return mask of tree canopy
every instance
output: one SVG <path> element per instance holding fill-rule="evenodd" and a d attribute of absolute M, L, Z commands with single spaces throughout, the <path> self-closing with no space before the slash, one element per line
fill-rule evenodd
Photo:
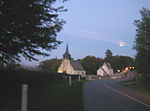
<path fill-rule="evenodd" d="M 135 22 L 134 23 L 137 28 L 136 31 L 136 38 L 134 48 L 137 52 L 136 58 L 135 61 L 136 65 L 136 69 L 139 73 L 143 74 L 143 76 L 150 79 L 150 61 L 149 63 L 150 59 L 150 10 L 145 8 L 144 7 L 141 11 L 140 9 L 141 18 L 142 16 L 141 20 L 135 20 Z"/>
<path fill-rule="evenodd" d="M 40 72 L 41 71 L 52 72 L 57 72 L 58 68 L 60 65 L 62 60 L 60 59 L 54 58 L 56 59 L 47 60 L 40 62 L 39 67 Z"/>
<path fill-rule="evenodd" d="M 106 57 L 107 58 L 108 58 L 112 56 L 112 53 L 110 49 L 107 49 L 106 53 L 105 51 Z"/>
<path fill-rule="evenodd" d="M 105 61 L 109 63 L 110 63 L 111 67 L 113 68 L 114 72 L 117 72 L 117 70 L 123 70 L 125 67 L 134 66 L 134 59 L 128 56 L 111 56 L 113 57 L 106 58 Z"/>
<path fill-rule="evenodd" d="M 97 69 L 99 68 L 99 64 L 101 59 L 98 59 L 94 56 L 87 56 L 81 60 L 80 61 L 85 70 L 87 74 L 94 75 L 92 74 L 97 74 Z"/>
<path fill-rule="evenodd" d="M 50 55 L 45 51 L 50 51 L 53 49 L 57 48 L 57 47 L 61 42 L 56 39 L 57 34 L 60 30 L 61 32 L 62 27 L 65 22 L 64 20 L 58 17 L 58 13 L 66 11 L 63 6 L 57 7 L 54 6 L 54 3 L 58 0 L 1 0 L 0 3 L 0 61 L 3 62 L 13 62 L 17 60 L 19 61 L 20 60 L 20 56 L 22 56 L 29 60 L 38 60 L 33 56 L 38 55 L 46 56 Z M 64 0 L 62 0 L 63 3 Z"/>

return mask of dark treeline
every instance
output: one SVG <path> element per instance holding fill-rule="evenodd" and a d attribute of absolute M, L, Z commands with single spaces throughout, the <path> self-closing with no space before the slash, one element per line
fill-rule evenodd
<path fill-rule="evenodd" d="M 150 59 L 150 10 L 146 8 L 142 8 L 144 9 L 140 10 L 141 18 L 140 20 L 135 20 L 134 25 L 135 23 L 136 29 L 136 36 L 134 48 L 137 52 L 136 59 L 135 57 L 136 70 L 141 74 L 142 74 L 143 77 L 150 82 L 150 61 L 149 63 Z"/>
<path fill-rule="evenodd" d="M 58 68 L 61 63 L 62 60 L 60 59 L 55 58 L 55 59 L 48 60 L 40 62 L 39 66 L 39 70 L 48 72 L 52 71 L 53 72 L 57 72 Z"/>
<path fill-rule="evenodd" d="M 113 68 L 114 72 L 117 72 L 117 70 L 121 70 L 121 71 L 125 69 L 126 67 L 130 67 L 131 65 L 131 67 L 135 66 L 134 59 L 128 56 L 120 56 L 116 55 L 118 56 L 113 56 L 106 58 L 105 59 L 106 62 L 110 63 L 111 67 Z"/>

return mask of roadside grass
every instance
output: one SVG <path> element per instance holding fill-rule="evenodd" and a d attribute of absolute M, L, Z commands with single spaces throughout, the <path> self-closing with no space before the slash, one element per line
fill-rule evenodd
<path fill-rule="evenodd" d="M 121 82 L 120 83 L 120 84 L 133 89 L 144 92 L 149 93 L 150 93 L 150 87 L 148 83 L 144 81 L 144 78 L 140 76 L 138 76 L 137 80 L 138 80 L 136 84 L 136 79 L 129 80 Z"/>
<path fill-rule="evenodd" d="M 80 82 L 76 80 L 73 80 L 72 83 L 72 87 L 68 86 L 68 81 L 64 82 L 56 83 L 49 83 L 49 85 L 48 86 L 44 88 L 42 87 L 35 89 L 31 90 L 29 94 L 29 104 L 31 109 L 37 109 L 39 111 L 73 111 L 83 111 L 83 103 L 82 90 L 83 84 L 87 81 L 85 80 L 81 80 Z"/>
<path fill-rule="evenodd" d="M 135 83 L 133 84 L 120 84 L 126 86 L 127 86 L 127 87 L 135 89 L 143 92 L 150 93 L 150 88 L 146 85 L 145 85 L 138 83 L 137 84 Z"/>
<path fill-rule="evenodd" d="M 70 87 L 67 80 L 62 80 L 61 76 L 55 73 L 40 72 L 32 71 L 0 71 L 1 76 L 0 81 L 0 110 L 11 111 L 16 110 L 20 110 L 21 102 L 21 86 L 24 82 L 25 83 L 29 85 L 28 91 L 28 109 L 32 111 L 83 111 L 83 103 L 82 90 L 83 86 L 86 81 L 87 80 L 81 80 L 80 82 L 76 79 L 72 80 L 72 86 Z"/>

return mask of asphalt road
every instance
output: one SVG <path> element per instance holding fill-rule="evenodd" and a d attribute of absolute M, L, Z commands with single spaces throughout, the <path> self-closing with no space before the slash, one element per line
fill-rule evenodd
<path fill-rule="evenodd" d="M 84 86 L 83 90 L 84 104 L 84 111 L 150 111 L 150 94 L 138 92 L 134 90 L 130 89 L 120 85 L 117 81 L 113 80 L 102 80 L 100 81 L 95 81 L 87 82 Z"/>

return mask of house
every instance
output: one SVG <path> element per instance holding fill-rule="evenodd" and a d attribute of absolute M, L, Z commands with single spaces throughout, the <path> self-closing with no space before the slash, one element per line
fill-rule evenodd
<path fill-rule="evenodd" d="M 65 54 L 64 52 L 63 57 L 63 59 L 61 65 L 59 67 L 57 72 L 60 73 L 64 73 L 72 75 L 81 75 L 81 77 L 85 77 L 86 75 L 86 73 L 83 67 L 82 66 L 79 61 L 76 61 L 72 59 L 70 53 L 69 55 L 68 45 L 67 43 Z"/>
<path fill-rule="evenodd" d="M 97 71 L 97 75 L 104 76 L 109 76 L 113 75 L 113 69 L 112 69 L 110 64 L 105 62 L 104 63 Z"/>

